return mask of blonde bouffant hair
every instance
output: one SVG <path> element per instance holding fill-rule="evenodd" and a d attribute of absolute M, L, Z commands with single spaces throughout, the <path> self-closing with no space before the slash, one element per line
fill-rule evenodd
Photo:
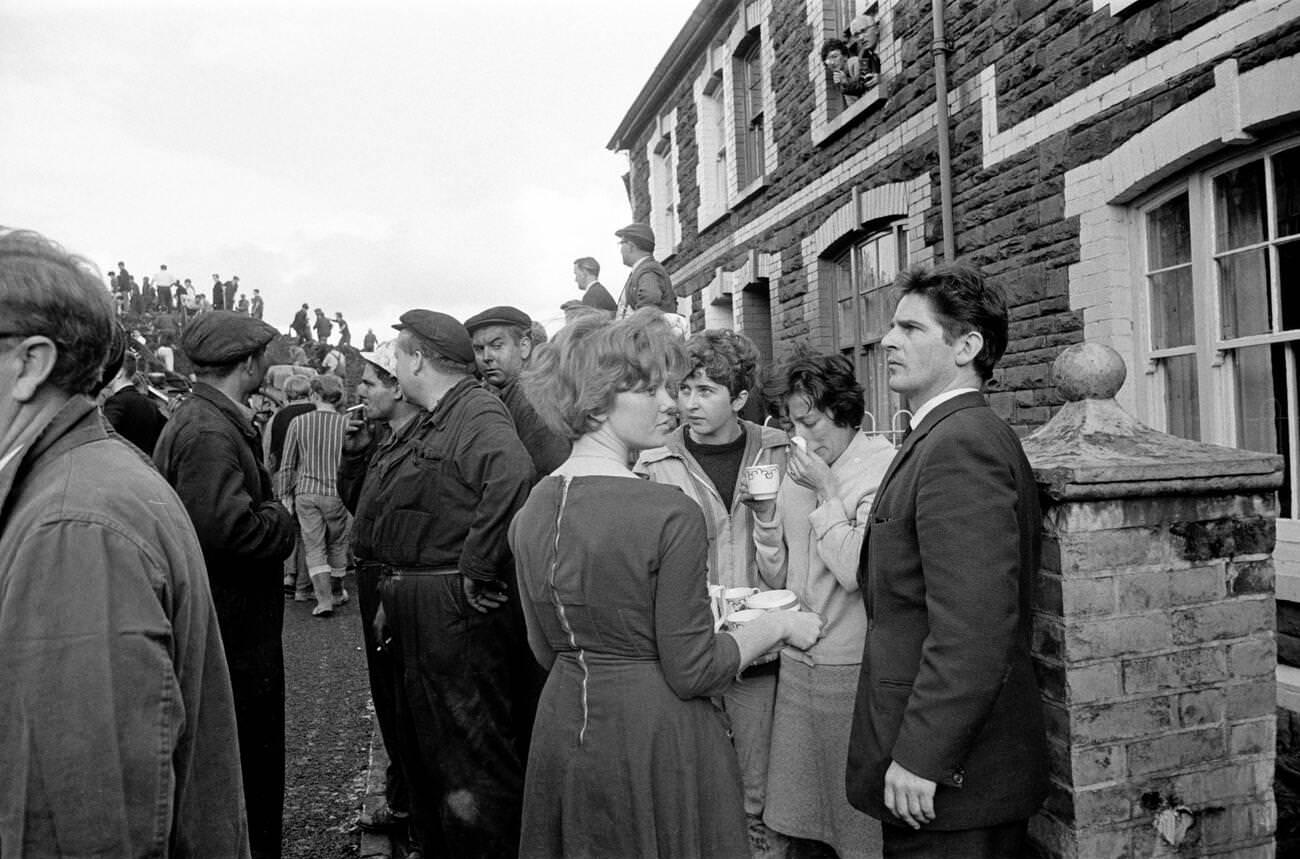
<path fill-rule="evenodd" d="M 624 319 L 612 322 L 602 316 L 584 316 L 564 327 L 553 340 L 535 350 L 528 370 L 522 376 L 524 391 L 540 417 L 553 429 L 572 441 L 599 428 L 601 417 L 609 412 L 618 393 L 676 385 L 690 368 L 682 339 L 667 323 L 658 308 L 644 308 Z"/>

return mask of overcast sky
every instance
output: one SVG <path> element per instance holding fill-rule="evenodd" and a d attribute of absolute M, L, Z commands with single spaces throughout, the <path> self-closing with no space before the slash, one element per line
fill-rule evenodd
<path fill-rule="evenodd" d="M 576 296 L 571 260 L 595 255 L 613 292 L 626 278 L 612 233 L 631 219 L 622 180 L 627 158 L 604 149 L 624 114 L 696 4 L 696 0 L 441 0 L 395 3 L 218 2 L 68 2 L 64 0 L 0 0 L 0 225 L 37 229 L 106 270 L 122 259 L 137 280 L 167 263 L 171 272 L 208 288 L 212 273 L 239 275 L 245 291 L 260 287 L 269 321 L 285 330 L 301 302 L 344 313 L 357 344 L 368 326 L 384 339 L 401 311 L 417 306 L 443 310 L 461 319 L 493 304 L 515 304 L 554 329 L 560 302 Z"/>

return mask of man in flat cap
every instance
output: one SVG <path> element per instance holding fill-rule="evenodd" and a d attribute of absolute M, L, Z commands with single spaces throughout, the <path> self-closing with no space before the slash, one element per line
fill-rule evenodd
<path fill-rule="evenodd" d="M 517 652 L 527 646 L 517 613 L 502 606 L 515 598 L 513 563 L 506 540 L 506 528 L 530 490 L 533 466 L 503 403 L 474 378 L 475 356 L 471 338 L 463 325 L 447 314 L 416 309 L 401 315 L 395 346 L 395 373 L 402 395 L 424 411 L 403 434 L 404 443 L 389 454 L 383 471 L 369 473 L 357 504 L 352 544 L 359 566 L 382 575 L 381 598 L 398 665 L 399 752 L 410 793 L 412 826 L 421 845 L 431 855 L 465 857 L 514 856 L 518 845 L 523 771 L 513 692 Z"/>
<path fill-rule="evenodd" d="M 265 347 L 278 335 L 276 329 L 262 321 L 227 309 L 198 316 L 186 329 L 180 345 L 195 368 L 194 394 L 177 408 L 160 437 L 153 457 L 158 469 L 175 488 L 190 515 L 202 546 L 215 601 L 234 692 L 252 856 L 280 857 L 284 782 L 284 666 L 281 638 L 283 618 L 282 563 L 296 545 L 296 524 L 291 514 L 273 497 L 270 477 L 262 462 L 259 436 L 246 401 L 261 386 L 270 363 Z"/>
<path fill-rule="evenodd" d="M 634 223 L 616 231 L 623 263 L 629 266 L 631 270 L 618 304 L 618 316 L 624 316 L 642 307 L 655 306 L 667 314 L 677 314 L 677 297 L 673 289 L 669 272 L 651 256 L 655 246 L 655 236 L 649 225 Z"/>
<path fill-rule="evenodd" d="M 248 856 L 248 835 L 242 803 L 234 704 L 202 549 L 176 493 L 126 440 L 110 434 L 89 393 L 98 386 L 115 328 L 111 299 L 91 265 L 33 231 L 0 231 L 0 554 L 0 853 L 17 856 Z"/>
<path fill-rule="evenodd" d="M 518 384 L 519 377 L 528 364 L 533 348 L 530 317 L 519 309 L 509 306 L 497 306 L 485 310 L 466 320 L 465 327 L 471 336 L 478 369 L 484 381 L 501 397 L 515 424 L 516 430 L 531 458 L 538 478 L 547 475 L 567 459 L 571 446 L 568 440 L 553 431 L 541 420 Z"/>

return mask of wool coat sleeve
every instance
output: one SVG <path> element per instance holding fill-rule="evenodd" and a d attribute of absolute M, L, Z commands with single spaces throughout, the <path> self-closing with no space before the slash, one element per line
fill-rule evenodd
<path fill-rule="evenodd" d="M 466 482 L 482 489 L 462 550 L 458 567 L 463 575 L 479 581 L 497 581 L 509 567 L 510 555 L 507 534 L 509 524 L 526 499 L 533 482 L 533 464 L 503 406 L 498 406 L 500 411 L 486 412 L 476 417 L 472 432 L 464 433 L 456 461 Z"/>
<path fill-rule="evenodd" d="M 281 504 L 273 500 L 256 501 L 247 489 L 239 447 L 243 440 L 224 432 L 201 430 L 177 440 L 177 449 L 172 452 L 166 475 L 188 511 L 205 552 L 233 553 L 248 559 L 282 560 L 292 552 L 296 538 L 296 521 Z"/>

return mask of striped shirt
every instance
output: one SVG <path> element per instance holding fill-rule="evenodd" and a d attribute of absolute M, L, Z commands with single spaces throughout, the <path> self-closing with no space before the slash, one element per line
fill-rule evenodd
<path fill-rule="evenodd" d="M 338 495 L 337 478 L 348 421 L 346 416 L 337 412 L 316 410 L 295 417 L 290 421 L 284 445 L 282 470 L 294 475 L 287 484 L 287 491 L 296 494 Z"/>

